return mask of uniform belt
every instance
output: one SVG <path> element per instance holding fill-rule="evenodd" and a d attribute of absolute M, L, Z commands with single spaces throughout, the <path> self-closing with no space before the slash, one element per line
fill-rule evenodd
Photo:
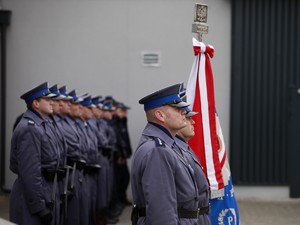
<path fill-rule="evenodd" d="M 43 169 L 42 172 L 42 174 L 45 179 L 46 180 L 50 182 L 54 182 L 53 181 L 56 173 L 57 175 L 57 180 L 60 181 L 65 177 L 65 171 L 62 169 Z"/>
<path fill-rule="evenodd" d="M 98 164 L 93 164 L 91 165 L 86 165 L 84 169 L 84 173 L 87 174 L 93 175 L 94 174 L 98 173 L 101 168 L 102 167 Z"/>
<path fill-rule="evenodd" d="M 194 211 L 192 210 L 178 209 L 178 217 L 181 218 L 199 218 L 200 215 L 209 214 L 210 208 L 210 206 L 205 206 L 207 207 L 202 207 L 197 209 L 197 210 Z"/>
<path fill-rule="evenodd" d="M 74 167 L 75 162 L 76 164 L 76 168 L 79 170 L 85 169 L 84 168 L 86 164 L 86 161 L 84 160 L 72 158 L 69 158 L 68 156 L 67 161 L 67 165 L 73 167 Z"/>
<path fill-rule="evenodd" d="M 103 148 L 102 151 L 102 155 L 108 157 L 108 158 L 112 156 L 111 155 L 112 150 L 107 148 Z"/>
<path fill-rule="evenodd" d="M 196 209 L 198 210 L 190 210 L 182 209 L 178 209 L 178 218 L 188 218 L 192 219 L 193 218 L 199 218 L 200 215 L 209 214 L 210 208 L 210 206 L 205 206 L 207 207 L 203 207 Z M 138 217 L 145 217 L 146 215 L 146 209 L 144 208 L 139 208 L 137 209 Z"/>

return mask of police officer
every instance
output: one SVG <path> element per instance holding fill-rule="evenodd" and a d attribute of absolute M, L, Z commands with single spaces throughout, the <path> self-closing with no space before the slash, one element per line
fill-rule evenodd
<path fill-rule="evenodd" d="M 84 114 L 86 102 L 90 102 L 90 100 L 87 100 L 87 95 L 80 96 L 83 100 L 79 102 L 79 116 L 74 115 L 75 122 L 75 126 L 80 138 L 81 142 L 82 142 L 82 146 L 80 150 L 80 156 L 81 160 L 85 162 L 81 168 L 78 168 L 79 174 L 79 178 L 81 185 L 81 193 L 79 197 L 80 201 L 80 224 L 85 225 L 89 225 L 91 221 L 90 219 L 91 217 L 90 213 L 92 209 L 91 208 L 92 200 L 94 193 L 91 193 L 90 188 L 91 182 L 90 178 L 86 172 L 88 168 L 89 158 L 89 149 L 90 141 L 86 134 L 87 124 L 83 114 Z"/>
<path fill-rule="evenodd" d="M 175 138 L 176 133 L 187 125 L 184 107 L 189 105 L 180 98 L 184 93 L 183 84 L 179 83 L 157 91 L 141 99 L 139 103 L 144 105 L 145 110 L 148 123 L 143 132 L 132 162 L 131 181 L 134 209 L 132 215 L 133 224 L 162 224 L 166 225 L 189 224 L 201 224 L 198 219 L 200 215 L 199 210 L 199 194 L 195 187 L 195 178 L 192 176 L 190 168 L 180 148 L 176 145 Z M 204 224 L 209 224 L 209 217 L 208 222 Z"/>
<path fill-rule="evenodd" d="M 116 189 L 118 198 L 117 200 L 119 204 L 123 206 L 127 205 L 131 205 L 131 202 L 128 200 L 126 192 L 130 181 L 130 177 L 129 170 L 127 163 L 127 159 L 131 158 L 132 152 L 131 145 L 129 135 L 127 124 L 127 115 L 129 107 L 122 103 L 117 101 L 116 105 L 115 118 L 114 116 L 117 139 L 117 151 L 115 155 L 115 165 L 114 167 L 115 173 Z"/>
<path fill-rule="evenodd" d="M 79 225 L 81 216 L 81 204 L 80 204 L 82 188 L 82 183 L 80 179 L 80 175 L 79 168 L 86 162 L 81 159 L 81 154 L 80 152 L 83 145 L 79 134 L 76 128 L 76 123 L 75 118 L 80 117 L 79 102 L 83 100 L 78 97 L 75 90 L 68 93 L 65 86 L 64 86 L 59 89 L 60 93 L 64 93 L 64 96 L 69 97 L 61 101 L 60 114 L 62 118 L 61 123 L 64 137 L 66 141 L 67 155 L 67 163 L 72 169 L 69 176 L 69 181 L 67 205 L 67 213 L 65 224 Z"/>
<path fill-rule="evenodd" d="M 115 162 L 115 154 L 117 151 L 117 136 L 115 128 L 115 124 L 113 118 L 114 113 L 115 115 L 115 108 L 113 100 L 111 96 L 107 96 L 102 102 L 102 106 L 101 106 L 103 113 L 103 119 L 101 125 L 104 130 L 104 133 L 108 141 L 107 142 L 103 149 L 103 155 L 109 158 L 109 170 L 110 174 L 109 187 L 110 188 L 109 193 L 109 204 L 107 224 L 114 224 L 118 222 L 119 213 L 122 209 L 119 208 L 117 204 L 117 198 L 115 180 L 114 166 Z"/>
<path fill-rule="evenodd" d="M 106 184 L 102 183 L 102 185 L 105 185 L 106 193 L 105 199 L 102 199 L 103 196 L 99 195 L 99 198 L 97 202 L 100 210 L 99 216 L 100 216 L 99 220 L 99 224 L 114 224 L 118 222 L 118 217 L 113 216 L 111 215 L 112 209 L 112 199 L 114 184 L 113 161 L 113 153 L 116 148 L 116 140 L 117 142 L 115 131 L 112 125 L 112 113 L 114 109 L 112 102 L 101 98 L 102 99 L 98 99 L 97 119 L 96 123 L 98 132 L 97 132 L 99 140 L 99 144 L 101 149 L 101 155 L 103 156 L 103 160 L 101 166 L 103 166 L 100 173 L 105 173 L 106 179 Z"/>
<path fill-rule="evenodd" d="M 53 111 L 51 97 L 55 96 L 49 92 L 48 82 L 45 82 L 22 95 L 21 98 L 27 103 L 27 109 L 14 131 L 12 138 L 11 145 L 10 168 L 12 172 L 18 175 L 18 176 L 12 188 L 10 199 L 10 220 L 20 225 L 25 225 L 29 224 L 34 225 L 44 224 L 42 225 L 55 224 L 56 220 L 51 218 L 56 210 L 55 206 L 56 194 L 56 183 L 55 179 L 56 175 L 55 171 L 58 167 L 59 158 L 60 156 L 58 150 L 55 145 L 55 139 L 47 124 L 47 118 Z"/>
<path fill-rule="evenodd" d="M 109 167 L 109 159 L 103 155 L 103 151 L 105 146 L 106 146 L 108 141 L 105 134 L 105 130 L 103 126 L 103 120 L 102 102 L 103 98 L 101 96 L 97 96 L 92 98 L 92 102 L 96 107 L 92 108 L 92 110 L 94 117 L 90 122 L 90 124 L 93 128 L 98 140 L 98 159 L 100 166 L 101 164 L 101 169 L 98 174 L 97 187 L 97 196 L 96 207 L 97 225 L 107 225 L 107 212 L 109 201 L 109 194 L 110 196 L 109 187 L 109 178 L 110 174 Z"/>
<path fill-rule="evenodd" d="M 71 170 L 71 166 L 67 166 L 67 145 L 66 140 L 64 135 L 64 131 L 62 123 L 63 123 L 63 118 L 61 115 L 61 109 L 63 109 L 64 102 L 68 102 L 71 98 L 60 93 L 57 83 L 49 89 L 51 93 L 57 95 L 52 98 L 53 102 L 53 113 L 49 117 L 53 126 L 54 131 L 56 135 L 59 148 L 61 152 L 59 174 L 58 179 L 59 177 L 59 191 L 61 200 L 60 215 L 60 224 L 67 224 L 67 220 L 68 192 L 68 184 Z"/>
<path fill-rule="evenodd" d="M 89 222 L 87 224 L 91 225 L 95 225 L 98 219 L 96 215 L 96 206 L 97 194 L 102 191 L 97 189 L 98 174 L 100 170 L 101 166 L 99 162 L 98 141 L 96 133 L 92 123 L 93 114 L 92 109 L 96 107 L 92 102 L 91 95 L 87 95 L 80 103 L 82 107 L 81 119 L 84 123 L 81 123 L 82 135 L 83 133 L 87 146 L 87 160 L 86 158 L 87 163 L 84 170 L 85 176 L 85 181 L 87 185 L 89 195 L 88 208 L 89 208 L 88 213 L 88 218 Z"/>
<path fill-rule="evenodd" d="M 183 128 L 178 131 L 175 139 L 177 144 L 180 148 L 189 166 L 190 171 L 194 178 L 195 182 L 195 188 L 198 193 L 198 202 L 199 214 L 202 214 L 199 217 L 199 221 L 197 221 L 197 224 L 210 224 L 209 216 L 209 187 L 203 170 L 198 158 L 190 147 L 189 148 L 188 142 L 195 134 L 193 125 L 195 124 L 194 120 L 191 118 L 198 113 L 192 111 L 188 108 L 184 108 L 187 110 L 186 117 L 187 122 L 187 126 Z"/>

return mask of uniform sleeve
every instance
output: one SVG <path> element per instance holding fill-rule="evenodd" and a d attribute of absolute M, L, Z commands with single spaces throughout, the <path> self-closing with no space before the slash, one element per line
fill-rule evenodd
<path fill-rule="evenodd" d="M 70 157 L 79 157 L 79 154 L 80 144 L 78 136 L 77 136 L 75 131 L 72 127 L 72 126 L 66 123 L 64 123 L 63 129 L 64 135 L 66 142 L 66 148 L 67 156 Z"/>
<path fill-rule="evenodd" d="M 108 140 L 105 134 L 105 130 L 104 127 L 99 127 L 97 130 L 96 135 L 97 133 L 99 148 L 100 149 L 108 145 Z"/>
<path fill-rule="evenodd" d="M 147 224 L 152 225 L 162 224 L 167 225 L 175 225 L 179 224 L 177 212 L 177 201 L 175 179 L 175 161 L 174 157 L 167 148 L 155 147 L 147 156 L 145 162 L 146 163 L 142 178 L 142 182 L 146 204 L 146 216 Z"/>
<path fill-rule="evenodd" d="M 21 134 L 19 143 L 17 156 L 18 164 L 19 178 L 20 178 L 24 188 L 24 196 L 28 205 L 29 209 L 31 213 L 36 213 L 46 208 L 45 201 L 43 196 L 41 168 L 41 141 L 40 143 L 41 138 L 40 134 L 34 129 L 27 129 Z"/>

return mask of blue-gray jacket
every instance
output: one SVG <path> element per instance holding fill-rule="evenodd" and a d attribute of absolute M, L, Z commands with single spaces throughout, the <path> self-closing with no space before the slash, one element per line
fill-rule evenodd
<path fill-rule="evenodd" d="M 62 123 L 62 127 L 64 132 L 64 136 L 66 140 L 67 146 L 67 157 L 76 159 L 80 159 L 81 155 L 80 154 L 80 150 L 82 147 L 82 140 L 81 140 L 77 130 L 76 127 L 76 121 L 72 118 L 68 116 L 67 116 L 63 118 Z"/>
<path fill-rule="evenodd" d="M 199 208 L 205 207 L 208 206 L 209 202 L 209 188 L 206 177 L 204 173 L 203 169 L 198 159 L 198 158 L 193 151 L 185 141 L 181 138 L 177 136 L 176 136 L 175 140 L 177 144 L 180 148 L 186 159 L 192 168 L 194 172 L 195 179 L 199 195 Z M 201 216 L 199 217 L 200 223 L 198 224 L 211 224 L 207 222 L 209 220 L 208 216 Z"/>
<path fill-rule="evenodd" d="M 39 224 L 39 219 L 36 214 L 46 208 L 46 203 L 52 201 L 52 183 L 46 181 L 42 174 L 42 170 L 47 168 L 55 169 L 58 167 L 59 155 L 58 149 L 56 147 L 56 139 L 52 134 L 46 120 L 44 120 L 36 113 L 30 110 L 27 110 L 14 131 L 12 138 L 11 144 L 10 167 L 11 171 L 18 175 L 18 177 L 13 186 L 11 194 L 10 219 L 17 224 Z"/>
<path fill-rule="evenodd" d="M 137 149 L 134 155 L 132 165 L 132 177 L 131 181 L 133 200 L 133 204 L 140 208 L 146 208 L 146 217 L 140 217 L 138 221 L 138 225 L 176 225 L 180 224 L 195 225 L 210 225 L 209 215 L 204 215 L 199 217 L 205 217 L 205 219 L 187 219 L 178 217 L 178 209 L 192 210 L 195 211 L 201 205 L 208 205 L 208 188 L 204 191 L 205 198 L 202 197 L 203 193 L 199 193 L 199 189 L 196 184 L 195 177 L 191 173 L 192 168 L 176 153 L 174 148 L 175 142 L 173 137 L 158 126 L 148 123 L 143 132 Z"/>

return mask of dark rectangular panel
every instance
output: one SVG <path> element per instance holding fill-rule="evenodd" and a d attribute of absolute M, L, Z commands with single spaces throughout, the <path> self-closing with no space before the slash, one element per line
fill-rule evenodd
<path fill-rule="evenodd" d="M 232 69 L 231 102 L 231 114 L 230 157 L 233 179 L 236 184 L 278 185 L 287 184 L 287 165 L 288 161 L 287 134 L 288 125 L 287 118 L 288 106 L 287 102 L 289 85 L 300 85 L 299 63 L 300 46 L 297 41 L 300 37 L 299 33 L 300 25 L 299 7 L 298 1 L 271 0 L 267 1 L 251 0 L 240 1 L 234 0 L 232 4 Z"/>

